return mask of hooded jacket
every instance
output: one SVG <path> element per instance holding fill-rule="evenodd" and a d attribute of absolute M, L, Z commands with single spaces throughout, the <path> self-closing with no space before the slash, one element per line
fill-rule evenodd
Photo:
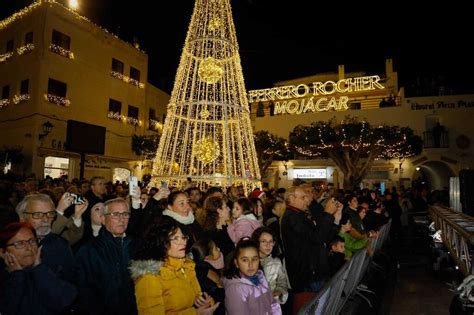
<path fill-rule="evenodd" d="M 135 293 L 137 304 L 139 314 L 152 314 L 156 315 L 165 314 L 196 314 L 196 310 L 193 306 L 196 297 L 201 295 L 201 289 L 198 282 L 195 271 L 195 263 L 191 260 L 186 258 L 178 259 L 169 257 L 165 261 L 147 260 L 132 261 L 130 269 L 132 278 L 135 282 Z"/>
<path fill-rule="evenodd" d="M 281 262 L 279 258 L 270 256 L 261 258 L 260 263 L 262 265 L 266 279 L 272 292 L 279 291 L 283 294 L 278 298 L 278 303 L 285 304 L 288 298 L 288 279 L 285 271 Z"/>
<path fill-rule="evenodd" d="M 231 315 L 256 314 L 263 315 L 283 314 L 282 313 L 280 306 L 274 298 L 263 273 L 260 269 L 257 273 L 259 280 L 259 285 L 257 286 L 247 279 L 243 278 L 238 278 L 224 279 L 225 297 L 226 314 Z"/>
<path fill-rule="evenodd" d="M 248 215 L 243 215 L 236 220 L 228 226 L 227 230 L 230 238 L 236 244 L 241 238 L 246 237 L 251 237 L 252 233 L 258 228 L 262 226 L 261 222 L 257 220 L 254 214 L 246 214 Z"/>

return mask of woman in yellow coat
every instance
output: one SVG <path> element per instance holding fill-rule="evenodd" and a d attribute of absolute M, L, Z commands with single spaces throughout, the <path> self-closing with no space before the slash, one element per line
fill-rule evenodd
<path fill-rule="evenodd" d="M 188 238 L 182 232 L 179 223 L 171 218 L 164 216 L 157 223 L 152 225 L 144 234 L 130 267 L 131 273 L 135 283 L 135 292 L 138 310 L 139 314 L 212 314 L 219 304 L 211 306 L 212 300 L 206 293 L 202 293 L 195 272 L 195 263 L 186 257 L 186 246 Z"/>

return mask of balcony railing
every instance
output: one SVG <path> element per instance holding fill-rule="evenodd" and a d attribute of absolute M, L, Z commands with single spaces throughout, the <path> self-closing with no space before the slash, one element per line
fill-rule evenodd
<path fill-rule="evenodd" d="M 424 148 L 449 148 L 449 135 L 448 131 L 442 131 L 438 136 L 434 135 L 432 131 L 424 131 L 423 136 Z"/>

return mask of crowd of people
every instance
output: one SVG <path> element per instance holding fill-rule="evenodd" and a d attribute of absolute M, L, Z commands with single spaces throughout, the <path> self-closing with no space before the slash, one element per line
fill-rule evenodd
<path fill-rule="evenodd" d="M 369 241 L 388 220 L 392 219 L 392 234 L 396 237 L 401 225 L 402 208 L 408 206 L 422 207 L 426 199 L 422 192 L 415 198 L 406 198 L 397 191 L 380 193 L 366 189 L 347 192 L 305 183 L 285 189 L 256 189 L 246 195 L 243 187 L 233 186 L 227 188 L 211 187 L 204 192 L 191 182 L 184 190 L 164 186 L 129 190 L 126 183 L 111 183 L 100 177 L 93 177 L 89 181 L 60 179 L 14 181 L 0 180 L 0 314 L 152 314 L 294 314 L 320 290 L 328 279 L 358 250 L 368 247 Z"/>

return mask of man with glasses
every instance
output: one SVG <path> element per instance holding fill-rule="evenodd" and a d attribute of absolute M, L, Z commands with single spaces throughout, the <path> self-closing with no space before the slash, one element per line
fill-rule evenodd
<path fill-rule="evenodd" d="M 327 225 L 331 225 L 339 223 L 342 207 L 339 208 L 330 221 L 326 222 L 325 220 L 319 222 L 315 221 L 308 209 L 312 199 L 310 195 L 306 192 L 304 187 L 296 187 L 292 186 L 287 190 L 285 196 L 287 207 L 281 222 L 281 231 L 285 254 L 286 268 L 290 283 L 292 288 L 295 293 L 295 299 L 293 308 L 294 314 L 319 291 L 323 286 L 325 280 L 329 275 L 329 269 L 324 231 L 328 230 Z"/>
<path fill-rule="evenodd" d="M 42 248 L 41 258 L 43 263 L 49 267 L 54 272 L 63 280 L 72 281 L 73 277 L 74 259 L 71 249 L 67 241 L 58 235 L 52 232 L 52 224 L 57 215 L 53 202 L 49 196 L 45 194 L 29 194 L 17 205 L 16 210 L 21 222 L 29 223 L 35 229 L 39 243 Z"/>
<path fill-rule="evenodd" d="M 128 268 L 130 257 L 130 247 L 131 241 L 126 232 L 131 214 L 128 203 L 121 197 L 105 201 L 101 221 L 103 226 L 99 231 L 99 236 L 81 248 L 76 255 L 77 284 L 79 291 L 76 313 L 81 314 L 136 314 L 136 307 L 134 287 Z"/>

